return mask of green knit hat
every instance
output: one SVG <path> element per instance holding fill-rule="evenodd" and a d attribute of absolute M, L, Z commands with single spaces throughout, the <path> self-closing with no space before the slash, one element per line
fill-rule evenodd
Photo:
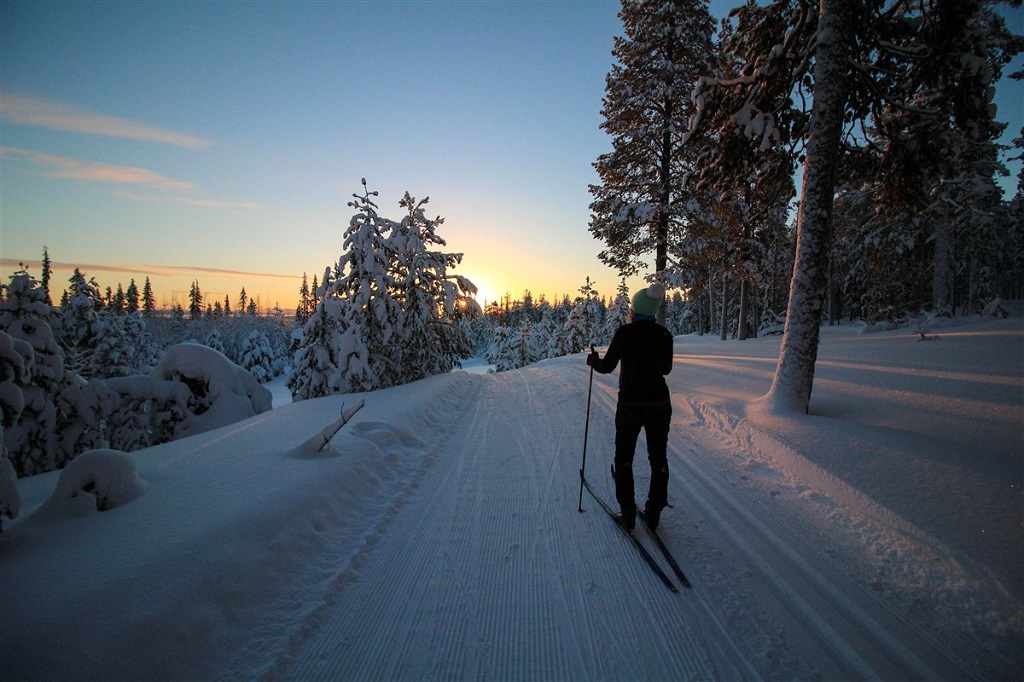
<path fill-rule="evenodd" d="M 633 296 L 632 305 L 635 314 L 654 317 L 665 296 L 665 288 L 661 283 L 656 282 L 645 288 L 640 290 Z"/>

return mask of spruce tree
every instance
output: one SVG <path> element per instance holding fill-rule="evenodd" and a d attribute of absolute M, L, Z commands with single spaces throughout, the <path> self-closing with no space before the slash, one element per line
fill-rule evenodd
<path fill-rule="evenodd" d="M 125 313 L 132 314 L 140 310 L 140 294 L 135 281 L 133 277 L 125 292 Z"/>
<path fill-rule="evenodd" d="M 152 317 L 156 309 L 155 297 L 152 288 L 149 277 L 147 276 L 144 283 L 142 294 L 142 311 L 144 317 Z"/>
<path fill-rule="evenodd" d="M 448 272 L 462 262 L 462 254 L 433 251 L 431 246 L 445 246 L 446 242 L 437 234 L 437 228 L 444 222 L 442 217 L 427 218 L 424 208 L 429 198 L 418 201 L 406 192 L 399 205 L 408 212 L 390 236 L 394 256 L 391 271 L 395 295 L 401 311 L 397 330 L 402 342 L 394 355 L 399 368 L 399 382 L 403 383 L 446 372 L 459 365 L 459 360 L 470 356 L 471 344 L 462 327 L 455 323 L 459 302 L 476 292 L 476 287 L 465 278 Z"/>
<path fill-rule="evenodd" d="M 197 280 L 194 280 L 191 286 L 189 296 L 190 305 L 189 306 L 189 311 L 190 319 L 196 320 L 201 318 L 203 309 L 202 307 L 203 297 Z"/>
<path fill-rule="evenodd" d="M 52 276 L 52 264 L 48 252 L 48 248 L 44 245 L 43 250 L 43 254 L 41 266 L 41 274 L 40 285 L 45 294 L 45 300 L 48 305 L 52 305 L 52 299 L 50 295 L 50 283 Z"/>

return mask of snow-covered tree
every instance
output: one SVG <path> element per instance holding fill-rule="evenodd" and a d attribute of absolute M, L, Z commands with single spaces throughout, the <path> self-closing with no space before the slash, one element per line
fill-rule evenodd
<path fill-rule="evenodd" d="M 602 128 L 612 136 L 612 151 L 601 155 L 594 164 L 601 183 L 589 187 L 594 199 L 591 205 L 590 232 L 607 246 L 598 256 L 624 276 L 634 275 L 644 266 L 644 258 L 653 252 L 655 271 L 663 271 L 667 265 L 668 245 L 686 221 L 689 194 L 683 182 L 692 167 L 693 156 L 682 144 L 687 122 L 694 109 L 689 94 L 698 77 L 711 71 L 713 54 L 712 37 L 713 23 L 705 0 L 622 0 L 621 18 L 625 35 L 616 37 L 612 54 L 616 61 L 606 79 Z"/>
<path fill-rule="evenodd" d="M 302 282 L 300 288 L 300 297 L 295 314 L 295 326 L 302 327 L 312 314 L 316 304 L 315 290 L 316 286 L 314 276 L 314 286 L 311 291 L 307 278 L 306 273 L 303 273 Z"/>
<path fill-rule="evenodd" d="M 200 318 L 202 313 L 203 296 L 198 281 L 194 280 L 190 287 L 189 298 L 189 311 L 190 319 L 195 320 Z"/>
<path fill-rule="evenodd" d="M 45 293 L 45 302 L 49 305 L 53 304 L 50 292 L 50 284 L 52 277 L 52 262 L 49 256 L 48 249 L 44 244 L 41 266 L 40 284 Z"/>
<path fill-rule="evenodd" d="M 265 383 L 273 378 L 274 353 L 269 340 L 267 336 L 255 328 L 246 339 L 241 351 L 240 366 L 249 371 L 258 382 Z"/>
<path fill-rule="evenodd" d="M 140 310 L 140 294 L 134 278 L 132 278 L 129 285 L 125 291 L 125 312 L 131 314 Z"/>
<path fill-rule="evenodd" d="M 46 294 L 37 281 L 21 269 L 12 275 L 6 289 L 5 299 L 0 305 L 0 329 L 13 339 L 13 349 L 22 359 L 6 354 L 12 366 L 22 365 L 22 370 L 11 372 L 6 380 L 12 385 L 4 390 L 13 394 L 16 386 L 22 397 L 21 413 L 3 432 L 4 445 L 16 472 L 22 476 L 53 470 L 65 460 L 58 446 L 57 434 L 58 420 L 57 396 L 61 392 L 65 374 L 64 353 L 54 337 L 49 321 L 54 319 L 52 309 L 46 302 Z"/>
<path fill-rule="evenodd" d="M 156 303 L 155 298 L 150 281 L 147 275 L 143 286 L 141 303 L 143 315 L 145 317 L 150 317 L 155 313 L 156 307 Z"/>
<path fill-rule="evenodd" d="M 628 320 L 631 303 L 628 289 L 624 277 L 620 282 L 615 298 L 611 306 L 609 306 L 606 314 L 603 333 L 601 335 L 601 343 L 609 343 L 615 332 Z"/>
<path fill-rule="evenodd" d="M 20 510 L 21 498 L 16 482 L 17 474 L 13 465 L 8 458 L 8 454 L 3 441 L 4 430 L 14 425 L 20 416 L 24 406 L 24 396 L 21 387 L 27 383 L 27 378 L 33 358 L 32 348 L 28 343 L 14 338 L 0 330 L 0 532 L 2 532 L 2 517 L 16 518 Z"/>
<path fill-rule="evenodd" d="M 428 199 L 416 201 L 407 191 L 399 205 L 407 210 L 407 215 L 394 228 L 390 238 L 394 254 L 391 276 L 396 300 L 401 310 L 398 326 L 400 345 L 395 354 L 399 366 L 399 383 L 405 383 L 426 377 L 447 372 L 460 365 L 459 361 L 470 356 L 471 343 L 463 327 L 456 323 L 469 297 L 476 292 L 476 287 L 467 278 L 450 273 L 462 260 L 462 253 L 448 253 L 430 250 L 434 246 L 445 246 L 446 242 L 437 234 L 437 228 L 444 222 L 442 217 L 427 218 L 424 209 Z"/>
<path fill-rule="evenodd" d="M 904 3 L 898 0 L 821 0 L 815 4 L 795 0 L 777 0 L 764 6 L 751 2 L 736 11 L 738 74 L 718 73 L 702 79 L 695 93 L 696 112 L 687 139 L 716 134 L 732 125 L 766 151 L 778 144 L 804 144 L 804 171 L 797 227 L 796 255 L 779 363 L 769 395 L 777 405 L 804 412 L 809 404 L 828 279 L 833 204 L 840 158 L 859 144 L 862 150 L 846 158 L 844 174 L 883 173 L 893 180 L 886 183 L 891 189 L 922 187 L 913 180 L 920 170 L 934 168 L 937 157 L 954 150 L 943 148 L 953 138 L 938 133 L 935 121 L 955 114 L 957 94 L 968 94 L 968 109 L 987 109 L 992 92 L 968 88 L 937 89 L 938 73 L 952 64 L 990 79 L 992 63 L 980 70 L 978 58 L 957 35 L 967 18 L 993 1 Z M 970 27 L 966 31 L 1001 37 L 986 43 L 997 61 L 1020 49 L 997 25 L 1002 21 L 987 13 L 988 28 Z M 710 157 L 693 171 L 698 178 L 728 172 L 729 157 Z M 805 114 L 793 115 L 793 102 L 811 102 Z"/>
<path fill-rule="evenodd" d="M 435 232 L 442 219 L 427 219 L 422 209 L 426 201 L 417 202 L 407 193 L 400 204 L 409 213 L 400 223 L 382 217 L 373 199 L 378 193 L 369 191 L 363 180 L 363 194 L 355 194 L 349 205 L 356 210 L 345 233 L 343 254 L 334 268 L 326 269 L 317 307 L 305 326 L 289 384 L 294 400 L 332 393 L 377 390 L 452 369 L 459 357 L 468 357 L 471 346 L 462 326 L 455 323 L 466 296 L 476 290 L 472 283 L 447 271 L 461 261 L 461 254 L 435 253 L 428 247 L 445 243 Z"/>
<path fill-rule="evenodd" d="M 517 328 L 510 330 L 503 336 L 500 346 L 494 356 L 495 371 L 506 371 L 523 367 L 537 362 L 547 357 L 547 349 L 542 335 L 533 323 L 525 320 Z"/>

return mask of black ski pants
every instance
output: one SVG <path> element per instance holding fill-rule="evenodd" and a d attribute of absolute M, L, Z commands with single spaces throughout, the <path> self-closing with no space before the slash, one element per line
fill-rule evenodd
<path fill-rule="evenodd" d="M 667 458 L 667 444 L 671 421 L 671 402 L 667 401 L 639 404 L 618 404 L 616 413 L 615 466 L 616 499 L 623 513 L 628 515 L 636 509 L 633 470 L 632 466 L 640 429 L 645 431 L 651 473 L 650 484 L 646 508 L 653 512 L 660 512 L 667 504 L 667 488 L 669 477 Z"/>

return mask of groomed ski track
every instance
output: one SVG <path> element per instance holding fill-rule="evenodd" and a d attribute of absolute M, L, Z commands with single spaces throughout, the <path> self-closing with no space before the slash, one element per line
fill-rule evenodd
<path fill-rule="evenodd" d="M 961 632 L 962 623 L 922 602 L 916 591 L 894 595 L 879 579 L 877 562 L 865 546 L 912 554 L 932 549 L 910 529 L 885 527 L 777 467 L 770 457 L 759 456 L 760 441 L 732 419 L 676 391 L 670 449 L 670 508 L 663 517 L 662 536 L 693 583 L 693 590 L 669 593 L 589 495 L 583 497 L 584 514 L 577 511 L 587 373 L 586 364 L 562 359 L 496 375 L 462 375 L 450 381 L 434 407 L 429 430 L 403 418 L 352 423 L 345 437 L 372 441 L 385 457 L 422 459 L 409 481 L 370 516 L 360 543 L 345 542 L 318 557 L 271 609 L 222 679 L 404 679 L 618 680 L 633 679 L 988 679 L 1016 674 L 1014 666 Z M 594 377 L 587 473 L 605 499 L 614 500 L 608 469 L 612 449 L 617 374 Z M 648 474 L 642 436 L 635 464 L 639 502 L 643 502 Z M 649 538 L 637 534 L 659 556 Z"/>

